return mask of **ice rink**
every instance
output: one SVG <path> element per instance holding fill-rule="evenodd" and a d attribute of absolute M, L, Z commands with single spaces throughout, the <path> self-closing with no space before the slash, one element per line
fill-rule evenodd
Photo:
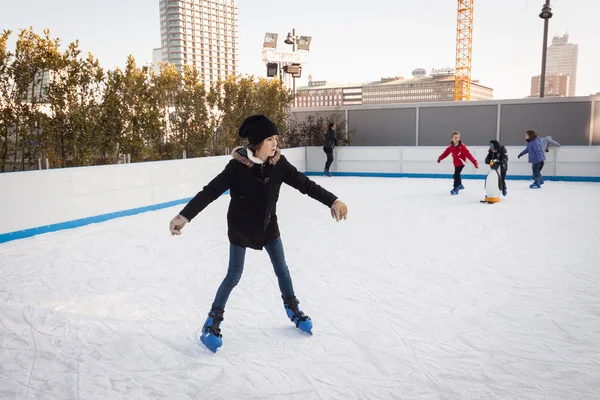
<path fill-rule="evenodd" d="M 243 278 L 229 300 L 222 326 L 224 346 L 214 355 L 196 341 L 196 332 L 205 319 L 218 286 L 227 271 L 228 253 L 225 216 L 229 197 L 220 198 L 184 228 L 182 237 L 171 237 L 168 223 L 182 206 L 0 244 L 0 398 L 5 399 L 407 399 L 498 399 L 581 400 L 600 399 L 600 183 L 547 182 L 541 190 L 529 190 L 527 181 L 508 181 L 510 195 L 495 205 L 479 204 L 484 195 L 483 181 L 467 180 L 460 196 L 450 196 L 451 180 L 315 177 L 317 181 L 343 199 L 349 207 L 349 221 L 336 223 L 325 206 L 285 186 L 278 204 L 279 222 L 288 263 L 302 308 L 314 321 L 313 337 L 298 331 L 286 316 L 267 252 L 248 251 Z"/>

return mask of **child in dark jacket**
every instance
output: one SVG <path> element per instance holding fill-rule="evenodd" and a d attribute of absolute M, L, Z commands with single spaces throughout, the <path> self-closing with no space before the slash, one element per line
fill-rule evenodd
<path fill-rule="evenodd" d="M 541 174 L 541 169 L 543 166 L 545 160 L 545 156 L 541 141 L 534 130 L 528 130 L 525 136 L 527 143 L 527 147 L 519 154 L 518 158 L 526 154 L 529 154 L 529 163 L 531 163 L 534 177 L 534 182 L 529 187 L 533 189 L 539 189 L 543 183 L 543 178 Z"/>
<path fill-rule="evenodd" d="M 507 171 L 508 157 L 506 148 L 502 145 L 496 140 L 490 140 L 490 148 L 486 157 L 485 163 L 489 165 L 492 160 L 498 160 L 499 162 L 502 181 L 502 192 L 503 196 L 507 196 L 507 189 L 505 180 Z"/>
<path fill-rule="evenodd" d="M 220 327 L 223 318 L 225 306 L 230 294 L 241 278 L 247 248 L 258 250 L 267 249 L 277 277 L 286 313 L 293 323 L 301 330 L 311 333 L 312 325 L 311 319 L 299 309 L 299 302 L 295 295 L 289 270 L 286 263 L 276 215 L 276 207 L 282 183 L 286 183 L 330 208 L 332 217 L 338 221 L 347 218 L 347 206 L 333 194 L 318 185 L 296 169 L 277 149 L 278 127 L 264 115 L 255 115 L 247 118 L 240 127 L 239 134 L 242 138 L 247 138 L 249 142 L 247 147 L 233 149 L 232 158 L 222 172 L 203 188 L 180 212 L 170 223 L 171 235 L 181 235 L 181 229 L 229 188 L 231 198 L 227 217 L 230 246 L 228 272 L 217 292 L 200 337 L 201 342 L 214 352 L 222 345 L 222 337 Z"/>
<path fill-rule="evenodd" d="M 478 162 L 472 155 L 467 147 L 460 139 L 460 132 L 454 131 L 451 136 L 452 140 L 450 145 L 448 147 L 439 157 L 437 161 L 439 163 L 450 154 L 452 154 L 454 167 L 455 167 L 454 174 L 454 184 L 450 194 L 457 195 L 464 187 L 462 184 L 461 173 L 468 159 L 474 164 L 475 168 L 478 168 Z"/>

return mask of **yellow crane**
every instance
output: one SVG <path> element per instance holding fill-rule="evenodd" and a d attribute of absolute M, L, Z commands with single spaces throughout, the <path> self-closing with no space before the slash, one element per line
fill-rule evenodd
<path fill-rule="evenodd" d="M 457 30 L 456 49 L 455 84 L 454 97 L 455 101 L 469 101 L 471 97 L 471 79 L 472 57 L 473 21 L 473 12 L 474 0 L 458 0 Z"/>

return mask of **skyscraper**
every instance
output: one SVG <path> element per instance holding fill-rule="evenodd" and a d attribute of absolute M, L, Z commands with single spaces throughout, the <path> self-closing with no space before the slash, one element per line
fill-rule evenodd
<path fill-rule="evenodd" d="M 196 66 L 201 75 L 201 79 L 207 86 L 218 80 L 237 73 L 237 13 L 236 0 L 160 0 L 161 36 L 161 52 L 162 62 L 170 62 L 181 72 L 183 65 Z"/>
<path fill-rule="evenodd" d="M 569 34 L 564 34 L 566 35 L 553 37 L 552 44 L 548 49 L 547 56 L 547 74 L 565 74 L 569 75 L 569 85 L 568 96 L 576 96 L 576 82 L 578 55 L 578 44 L 569 43 Z"/>
<path fill-rule="evenodd" d="M 58 76 L 54 71 L 45 70 L 41 70 L 36 73 L 32 83 L 29 86 L 27 93 L 27 102 L 32 103 L 44 103 L 48 102 L 48 96 L 47 92 L 50 85 Z"/>

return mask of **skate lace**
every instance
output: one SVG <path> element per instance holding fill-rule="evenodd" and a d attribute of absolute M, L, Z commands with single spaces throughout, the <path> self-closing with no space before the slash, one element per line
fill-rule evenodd
<path fill-rule="evenodd" d="M 222 314 L 212 313 L 209 317 L 213 318 L 212 325 L 206 326 L 204 330 L 204 332 L 208 333 L 212 333 L 214 335 L 218 337 L 222 337 L 221 333 L 221 329 L 219 327 L 220 321 L 221 323 L 224 319 Z"/>
<path fill-rule="evenodd" d="M 298 305 L 299 307 L 299 301 L 296 299 L 287 304 L 286 305 L 287 308 L 291 309 L 294 314 L 295 317 L 301 321 L 306 321 L 307 317 L 303 312 L 299 310 Z"/>

